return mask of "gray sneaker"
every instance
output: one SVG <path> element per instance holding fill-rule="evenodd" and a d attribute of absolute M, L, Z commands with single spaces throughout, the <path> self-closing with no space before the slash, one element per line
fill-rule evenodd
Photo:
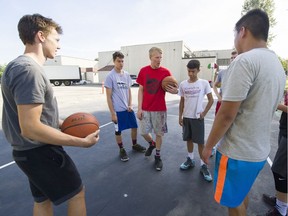
<path fill-rule="evenodd" d="M 265 203 L 269 204 L 269 205 L 274 207 L 276 204 L 276 197 L 275 196 L 271 196 L 267 194 L 263 194 L 263 196 L 262 197 Z"/>
<path fill-rule="evenodd" d="M 144 147 L 139 144 L 136 144 L 132 146 L 132 149 L 135 151 L 143 153 L 146 151 L 146 148 Z"/>
<path fill-rule="evenodd" d="M 211 175 L 209 170 L 208 169 L 207 165 L 205 164 L 204 163 L 201 167 L 200 172 L 201 172 L 203 176 L 206 181 L 211 182 L 213 179 Z"/>
<path fill-rule="evenodd" d="M 163 166 L 162 160 L 161 160 L 160 156 L 155 156 L 155 167 L 157 171 L 161 171 Z"/>
<path fill-rule="evenodd" d="M 151 156 L 153 149 L 155 149 L 155 145 L 150 145 L 148 149 L 146 150 L 145 155 L 146 157 Z"/>
<path fill-rule="evenodd" d="M 120 157 L 120 160 L 124 162 L 128 161 L 129 159 L 129 157 L 128 157 L 126 152 L 124 148 L 121 148 L 119 153 Z"/>
<path fill-rule="evenodd" d="M 180 165 L 180 169 L 183 170 L 187 170 L 194 167 L 195 165 L 195 160 L 190 159 L 190 157 L 187 157 L 187 160 Z"/>

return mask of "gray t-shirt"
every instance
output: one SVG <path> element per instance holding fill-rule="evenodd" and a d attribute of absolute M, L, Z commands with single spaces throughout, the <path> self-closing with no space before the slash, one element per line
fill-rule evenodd
<path fill-rule="evenodd" d="M 216 80 L 216 82 L 218 82 L 222 83 L 223 73 L 225 73 L 226 69 L 222 70 L 221 69 L 218 73 Z"/>
<path fill-rule="evenodd" d="M 217 82 L 221 83 L 220 89 L 220 93 L 219 91 L 220 95 L 222 95 L 222 83 L 223 77 L 227 69 L 223 69 L 225 70 L 220 70 L 217 76 L 216 81 Z"/>
<path fill-rule="evenodd" d="M 274 52 L 268 49 L 262 48 L 257 48 L 241 54 L 233 61 L 223 77 L 222 96 L 222 101 L 242 101 L 235 119 L 221 141 L 218 148 L 221 153 L 233 159 L 256 162 L 266 160 L 270 151 L 270 132 L 271 122 L 276 108 L 282 97 L 285 84 L 285 74 L 282 66 L 278 58 Z"/>
<path fill-rule="evenodd" d="M 8 64 L 2 78 L 1 87 L 3 99 L 2 127 L 7 140 L 12 145 L 13 149 L 21 151 L 30 149 L 45 145 L 45 143 L 43 143 L 22 137 L 18 119 L 17 105 L 38 104 L 42 104 L 43 106 L 41 117 L 41 122 L 54 128 L 59 128 L 59 117 L 57 105 L 57 102 L 53 94 L 53 90 L 49 81 L 44 73 L 44 71 L 41 66 L 36 63 L 32 58 L 22 55 L 17 58 Z"/>
<path fill-rule="evenodd" d="M 118 73 L 113 69 L 112 69 L 107 76 L 104 84 L 106 88 L 112 89 L 112 100 L 113 106 L 115 111 L 118 112 L 124 111 L 128 109 L 129 95 L 129 91 L 131 84 L 132 86 L 132 81 L 130 76 L 128 72 L 124 71 L 120 72 L 122 73 Z"/>

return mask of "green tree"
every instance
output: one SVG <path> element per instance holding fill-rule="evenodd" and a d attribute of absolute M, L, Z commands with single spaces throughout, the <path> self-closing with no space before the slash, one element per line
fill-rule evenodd
<path fill-rule="evenodd" d="M 243 15 L 247 12 L 252 9 L 259 8 L 266 12 L 268 14 L 270 23 L 270 29 L 274 29 L 273 28 L 276 24 L 277 23 L 275 17 L 274 19 L 273 14 L 275 9 L 275 5 L 273 0 L 245 0 L 244 3 L 244 5 L 242 7 L 241 15 Z M 268 47 L 272 42 L 275 37 L 271 31 L 269 31 L 268 43 Z"/>
<path fill-rule="evenodd" d="M 279 59 L 286 73 L 287 76 L 288 68 L 288 59 L 282 59 L 280 56 Z"/>
<path fill-rule="evenodd" d="M 0 78 L 1 78 L 4 71 L 6 67 L 6 65 L 0 65 Z"/>

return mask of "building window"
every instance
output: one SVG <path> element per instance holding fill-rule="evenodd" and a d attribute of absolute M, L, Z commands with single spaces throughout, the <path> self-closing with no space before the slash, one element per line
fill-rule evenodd
<path fill-rule="evenodd" d="M 230 59 L 217 59 L 217 64 L 220 66 L 228 66 L 230 63 Z"/>

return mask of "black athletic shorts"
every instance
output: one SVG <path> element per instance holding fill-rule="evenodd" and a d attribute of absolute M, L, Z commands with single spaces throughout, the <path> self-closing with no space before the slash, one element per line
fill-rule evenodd
<path fill-rule="evenodd" d="M 47 145 L 41 147 L 35 148 L 30 150 L 20 151 L 13 150 L 13 157 L 16 163 L 29 179 L 30 187 L 35 202 L 42 202 L 48 199 L 52 201 L 56 205 L 63 203 L 77 194 L 81 191 L 83 187 L 81 178 L 74 163 L 68 155 L 61 146 Z"/>
<path fill-rule="evenodd" d="M 183 124 L 182 131 L 183 141 L 187 141 L 192 140 L 193 143 L 202 144 L 204 144 L 204 138 L 205 128 L 204 119 L 199 119 L 183 118 Z"/>
<path fill-rule="evenodd" d="M 287 193 L 287 137 L 282 136 L 281 132 L 280 130 L 279 136 L 278 149 L 275 156 L 272 167 L 271 167 L 274 177 L 275 184 L 276 190 L 283 193 Z"/>
<path fill-rule="evenodd" d="M 283 193 L 287 193 L 287 177 L 284 177 L 280 175 L 279 174 L 272 171 L 273 173 L 275 185 L 276 190 Z"/>

